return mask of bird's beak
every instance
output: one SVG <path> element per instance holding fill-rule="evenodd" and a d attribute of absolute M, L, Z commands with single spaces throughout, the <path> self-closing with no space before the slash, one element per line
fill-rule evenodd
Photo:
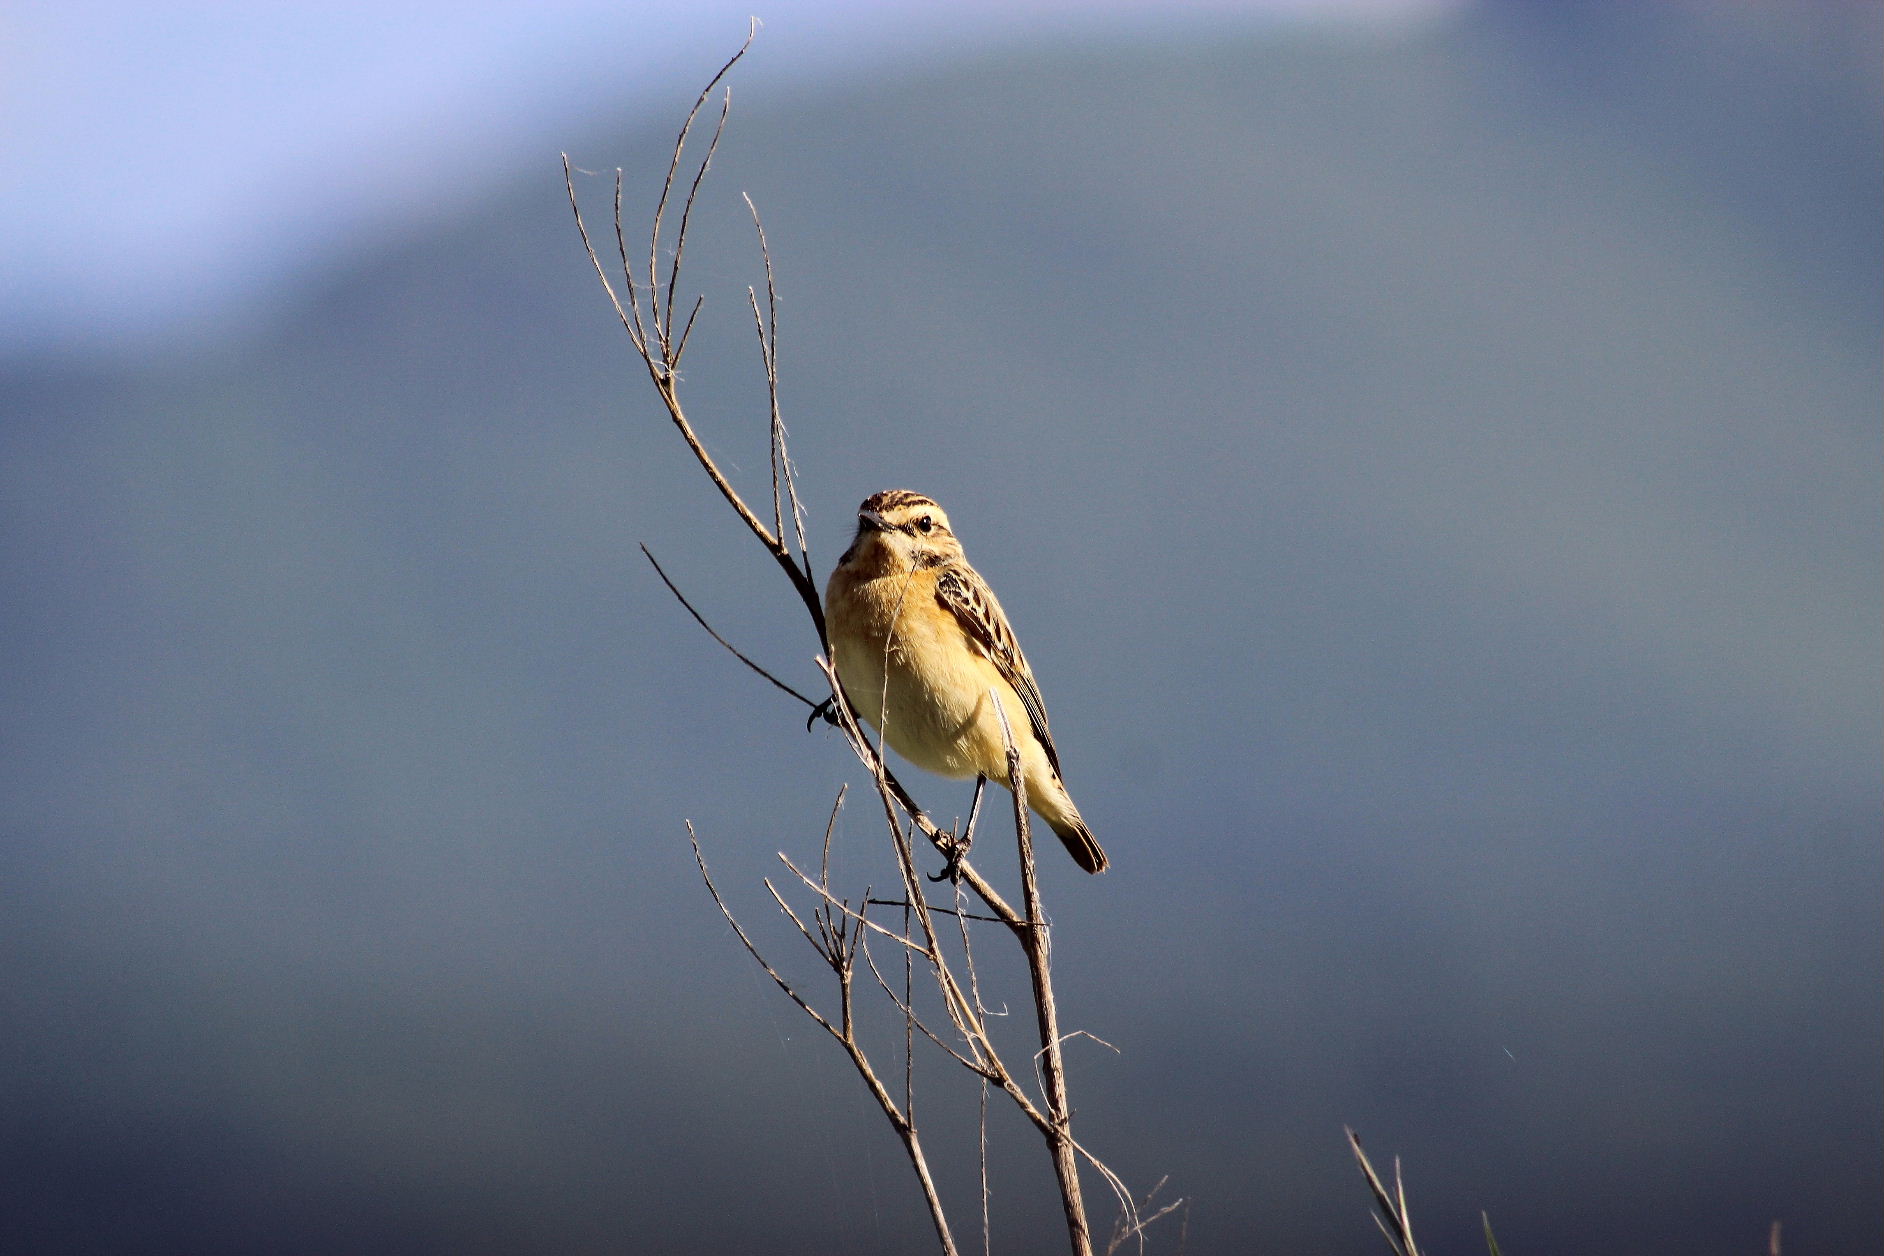
<path fill-rule="evenodd" d="M 873 510 L 861 510 L 859 514 L 860 527 L 864 529 L 881 532 L 888 531 L 889 527 L 881 515 Z"/>

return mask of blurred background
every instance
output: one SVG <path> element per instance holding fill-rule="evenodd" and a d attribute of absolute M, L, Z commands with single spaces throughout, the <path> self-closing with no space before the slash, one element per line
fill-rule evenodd
<path fill-rule="evenodd" d="M 821 580 L 869 491 L 910 486 L 944 502 L 1040 673 L 1074 794 L 1115 862 L 1104 878 L 1046 865 L 1062 994 L 1070 1048 L 1082 1136 L 1135 1186 L 1190 1200 L 1154 1251 L 1364 1253 L 1382 1250 L 1340 1128 L 1405 1161 L 1416 1223 L 1433 1252 L 1478 1251 L 1481 1208 L 1508 1252 L 1755 1253 L 1779 1220 L 1788 1254 L 1884 1250 L 1884 866 L 1879 653 L 1884 30 L 1871 4 L 1397 3 L 825 3 L 765 10 L 688 253 L 706 308 L 687 365 L 691 412 L 738 483 L 765 492 L 763 397 L 743 290 L 761 277 L 740 192 L 762 208 L 779 274 L 783 396 Z M 685 105 L 745 34 L 747 8 L 711 3 L 130 4 L 99 1 L 0 13 L 0 564 L 0 1250 L 22 1253 L 927 1252 L 916 1188 L 846 1063 L 742 953 L 699 884 L 681 821 L 694 821 L 727 898 L 784 967 L 817 980 L 758 881 L 816 848 L 849 754 L 689 623 L 634 548 L 645 540 L 723 633 L 808 691 L 815 641 L 780 580 L 691 468 L 587 267 L 563 199 L 563 150 L 599 223 L 617 165 L 642 223 Z M 1009 1119 L 996 1120 L 995 1250 L 1057 1249 L 1044 1157 Z M 972 1216 L 974 1095 L 929 1064 L 941 1186 Z M 839 879 L 885 884 L 878 821 L 860 794 L 837 825 Z M 967 787 L 908 774 L 938 816 L 966 809 Z"/>

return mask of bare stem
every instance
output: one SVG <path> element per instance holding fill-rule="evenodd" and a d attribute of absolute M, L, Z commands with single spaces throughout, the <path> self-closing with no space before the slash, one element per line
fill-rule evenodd
<path fill-rule="evenodd" d="M 1071 1115 L 1055 998 L 1052 990 L 1050 932 L 1038 888 L 1025 781 L 1018 752 L 998 691 L 990 690 L 989 697 L 1003 729 L 1009 783 L 1012 791 L 1027 928 L 1019 933 L 1033 991 L 1041 1045 L 1042 1072 L 1049 1126 L 1047 1134 L 1074 1256 L 1091 1256 L 1092 1244 L 1078 1173 L 1078 1152 L 1071 1134 Z"/>

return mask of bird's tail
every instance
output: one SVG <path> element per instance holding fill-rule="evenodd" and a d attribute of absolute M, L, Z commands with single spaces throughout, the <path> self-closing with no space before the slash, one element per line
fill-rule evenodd
<path fill-rule="evenodd" d="M 1042 818 L 1063 843 L 1074 860 L 1088 873 L 1098 873 L 1106 870 L 1109 860 L 1083 819 L 1056 772 L 1042 772 L 1027 779 L 1027 796 L 1029 808 Z"/>
<path fill-rule="evenodd" d="M 1075 812 L 1069 817 L 1049 818 L 1048 823 L 1076 862 L 1088 873 L 1104 872 L 1109 862 L 1107 856 L 1085 823 Z"/>

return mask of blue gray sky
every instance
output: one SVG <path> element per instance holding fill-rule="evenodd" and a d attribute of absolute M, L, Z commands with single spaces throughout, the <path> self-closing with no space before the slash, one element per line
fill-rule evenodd
<path fill-rule="evenodd" d="M 440 188 L 484 189 L 528 159 L 568 143 L 572 123 L 605 108 L 635 114 L 695 81 L 699 68 L 737 44 L 755 7 L 743 0 L 588 0 L 365 3 L 72 2 L 16 4 L 0 15 L 0 155 L 10 174 L 0 185 L 0 289 L 0 346 L 149 344 L 205 322 L 213 329 L 273 288 L 340 254 L 362 234 L 430 220 L 441 211 Z M 909 0 L 828 0 L 758 6 L 765 48 L 748 80 L 817 83 L 1035 37 L 1072 40 L 1133 31 L 1164 38 L 1206 24 L 1417 21 L 1456 6 L 1449 0 L 1219 0 L 919 4 Z"/>

